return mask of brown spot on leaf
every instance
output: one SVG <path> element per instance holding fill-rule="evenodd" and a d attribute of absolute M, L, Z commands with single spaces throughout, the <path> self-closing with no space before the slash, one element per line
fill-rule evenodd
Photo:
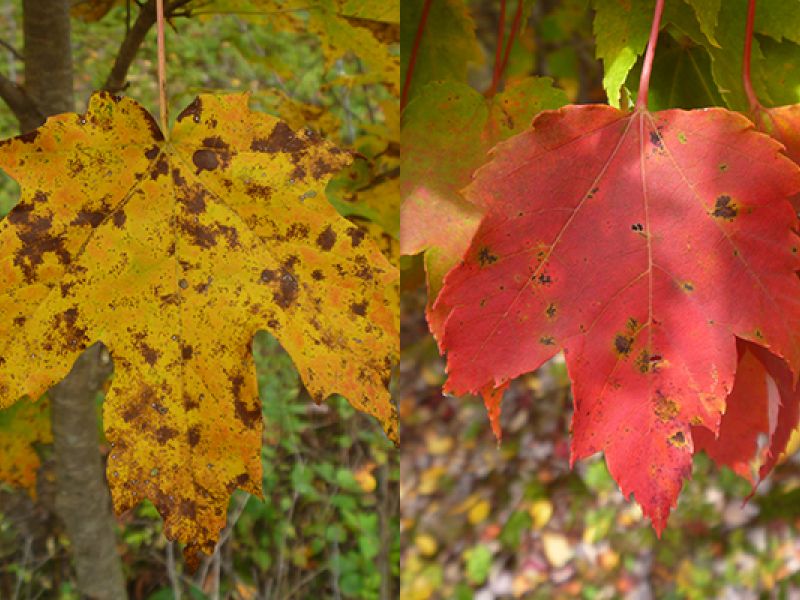
<path fill-rule="evenodd" d="M 304 149 L 306 147 L 306 143 L 295 135 L 291 128 L 285 122 L 278 122 L 266 142 L 260 143 L 264 140 L 254 140 L 251 145 L 251 149 L 259 151 L 272 153 L 279 152 L 294 153 Z M 255 147 L 259 141 L 258 147 Z"/>
<path fill-rule="evenodd" d="M 355 276 L 365 281 L 371 281 L 373 277 L 372 269 L 366 257 L 359 254 L 355 259 L 356 267 L 353 273 Z"/>
<path fill-rule="evenodd" d="M 312 278 L 316 281 L 320 281 L 324 279 L 325 279 L 324 275 L 321 270 L 317 269 L 312 272 Z"/>
<path fill-rule="evenodd" d="M 488 247 L 482 247 L 478 253 L 478 260 L 481 267 L 494 263 L 498 260 L 497 256 L 491 253 Z"/>
<path fill-rule="evenodd" d="M 283 309 L 287 309 L 293 304 L 297 297 L 299 292 L 299 286 L 297 280 L 293 274 L 283 268 L 281 271 L 279 290 L 276 291 L 273 296 L 274 301 Z"/>
<path fill-rule="evenodd" d="M 205 138 L 202 142 L 202 146 L 207 148 L 211 148 L 226 151 L 231 147 L 218 136 L 214 136 Z"/>
<path fill-rule="evenodd" d="M 155 365 L 158 359 L 159 355 L 158 351 L 150 346 L 143 342 L 140 342 L 139 349 L 142 356 L 146 363 L 151 366 Z"/>
<path fill-rule="evenodd" d="M 126 214 L 123 209 L 118 209 L 113 213 L 112 217 L 112 221 L 114 225 L 118 228 L 122 228 L 127 220 Z"/>
<path fill-rule="evenodd" d="M 633 338 L 629 336 L 617 335 L 614 342 L 615 351 L 621 355 L 627 356 L 630 352 L 632 348 L 633 344 Z"/>
<path fill-rule="evenodd" d="M 544 336 L 540 337 L 539 342 L 544 345 L 555 345 L 555 341 L 553 337 L 551 336 Z"/>
<path fill-rule="evenodd" d="M 198 186 L 192 190 L 187 198 L 183 199 L 183 202 L 187 210 L 190 214 L 197 215 L 206 211 L 206 202 L 205 200 L 207 193 L 205 189 L 199 186 Z"/>
<path fill-rule="evenodd" d="M 352 303 L 350 307 L 352 313 L 362 317 L 366 315 L 367 303 L 365 300 L 360 303 Z"/>
<path fill-rule="evenodd" d="M 650 356 L 646 350 L 642 350 L 642 352 L 637 356 L 635 360 L 635 364 L 638 369 L 641 373 L 645 373 L 649 372 L 651 367 Z"/>
<path fill-rule="evenodd" d="M 200 121 L 200 117 L 202 112 L 202 102 L 199 97 L 196 97 L 189 106 L 188 106 L 178 115 L 177 120 L 179 122 L 188 117 L 193 117 L 194 122 L 197 123 Z"/>
<path fill-rule="evenodd" d="M 78 226 L 87 225 L 87 224 L 94 228 L 98 227 L 102 223 L 105 218 L 107 213 L 105 211 L 81 209 L 78 213 L 76 217 L 70 224 Z"/>
<path fill-rule="evenodd" d="M 146 150 L 144 154 L 148 160 L 152 160 L 156 158 L 160 153 L 160 149 L 158 145 L 154 145 Z"/>
<path fill-rule="evenodd" d="M 557 312 L 557 307 L 554 303 L 550 303 L 546 309 L 545 312 L 548 318 L 548 319 L 552 319 L 556 316 Z"/>
<path fill-rule="evenodd" d="M 52 216 L 42 216 L 38 217 L 31 217 L 24 227 L 18 227 L 17 236 L 22 243 L 22 247 L 15 253 L 14 264 L 21 269 L 27 282 L 32 282 L 35 278 L 35 271 L 38 266 L 43 263 L 43 256 L 47 253 L 54 253 L 62 266 L 71 263 L 71 256 L 65 247 L 63 236 L 50 234 L 49 232 L 52 226 Z"/>
<path fill-rule="evenodd" d="M 77 325 L 79 314 L 77 307 L 72 307 L 59 314 L 56 314 L 53 318 L 53 329 L 61 334 L 65 348 L 82 350 L 86 348 L 89 341 L 87 335 L 87 329 Z"/>
<path fill-rule="evenodd" d="M 195 520 L 197 511 L 196 510 L 196 502 L 192 500 L 182 499 L 178 510 L 179 514 L 191 520 Z"/>
<path fill-rule="evenodd" d="M 314 163 L 312 171 L 312 175 L 315 179 L 319 179 L 326 175 L 337 171 L 339 168 L 327 162 L 321 158 L 318 158 L 316 162 Z"/>
<path fill-rule="evenodd" d="M 157 442 L 162 445 L 166 443 L 178 435 L 178 431 L 169 427 L 163 426 L 158 428 L 155 433 Z"/>
<path fill-rule="evenodd" d="M 246 188 L 246 193 L 250 196 L 256 198 L 260 198 L 264 200 L 268 200 L 272 194 L 272 188 L 268 186 L 254 183 L 249 183 Z"/>
<path fill-rule="evenodd" d="M 358 247 L 361 243 L 366 235 L 364 231 L 357 227 L 351 227 L 346 230 L 346 234 L 351 238 L 351 244 L 353 248 Z"/>
<path fill-rule="evenodd" d="M 679 409 L 678 405 L 672 400 L 668 398 L 658 391 L 657 396 L 655 401 L 654 412 L 657 417 L 663 422 L 667 422 L 673 419 L 678 415 Z"/>
<path fill-rule="evenodd" d="M 190 345 L 184 345 L 181 350 L 181 355 L 183 360 L 188 360 L 192 358 L 193 354 L 193 347 Z"/>
<path fill-rule="evenodd" d="M 682 431 L 678 431 L 672 435 L 669 439 L 669 443 L 678 448 L 684 448 L 688 443 L 684 434 Z"/>
<path fill-rule="evenodd" d="M 231 378 L 231 388 L 234 398 L 234 403 L 236 415 L 242 423 L 251 428 L 261 419 L 261 412 L 260 407 L 250 407 L 245 400 L 241 398 L 241 390 L 244 384 L 244 379 L 240 374 Z"/>
<path fill-rule="evenodd" d="M 183 187 L 186 183 L 186 181 L 181 174 L 180 170 L 177 168 L 173 168 L 171 174 L 174 182 L 176 186 Z"/>
<path fill-rule="evenodd" d="M 200 405 L 197 399 L 188 395 L 187 393 L 184 393 L 183 398 L 183 405 L 185 410 L 188 411 L 198 409 Z"/>
<path fill-rule="evenodd" d="M 660 135 L 655 131 L 650 131 L 649 135 L 650 143 L 654 146 L 660 149 L 664 146 L 663 145 Z"/>
<path fill-rule="evenodd" d="M 322 250 L 327 251 L 331 250 L 335 243 L 337 238 L 337 235 L 329 224 L 318 236 L 316 242 L 317 244 Z"/>
<path fill-rule="evenodd" d="M 188 441 L 190 446 L 194 447 L 198 444 L 201 438 L 200 429 L 200 425 L 192 425 L 189 429 L 187 433 Z"/>
<path fill-rule="evenodd" d="M 219 161 L 217 155 L 213 150 L 202 149 L 194 152 L 192 160 L 197 169 L 196 173 L 199 174 L 204 170 L 211 171 L 215 170 L 219 165 Z"/>
<path fill-rule="evenodd" d="M 162 176 L 165 176 L 169 174 L 169 163 L 165 154 L 161 154 L 156 162 L 152 168 L 150 172 L 150 176 L 151 180 L 155 180 Z"/>
<path fill-rule="evenodd" d="M 737 206 L 732 201 L 730 196 L 726 195 L 720 195 L 715 202 L 715 207 L 712 213 L 714 217 L 727 219 L 728 220 L 732 220 L 737 216 L 738 212 Z"/>
<path fill-rule="evenodd" d="M 38 129 L 34 130 L 20 135 L 13 139 L 15 139 L 21 142 L 28 144 L 32 143 L 38 138 L 40 134 Z"/>
<path fill-rule="evenodd" d="M 186 233 L 193 245 L 203 248 L 210 248 L 216 245 L 218 232 L 213 228 L 190 219 L 180 219 L 179 226 L 182 231 Z"/>
<path fill-rule="evenodd" d="M 292 223 L 288 230 L 286 234 L 287 239 L 292 240 L 303 240 L 308 238 L 309 233 L 310 229 L 309 226 L 303 223 Z"/>

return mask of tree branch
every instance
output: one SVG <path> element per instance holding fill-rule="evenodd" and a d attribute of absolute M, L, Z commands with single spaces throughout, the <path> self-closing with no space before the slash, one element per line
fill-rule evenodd
<path fill-rule="evenodd" d="M 14 57 L 22 61 L 24 58 L 21 52 L 20 52 L 9 43 L 4 41 L 5 40 L 0 39 L 0 45 L 10 51 Z"/>
<path fill-rule="evenodd" d="M 156 22 L 155 0 L 149 0 L 145 3 L 137 3 L 141 9 L 135 21 L 128 31 L 120 47 L 112 69 L 103 87 L 106 91 L 117 92 L 125 89 L 128 72 L 149 30 Z M 177 16 L 190 16 L 190 12 L 184 11 L 178 12 L 178 10 L 188 4 L 192 0 L 174 0 L 165 7 L 166 18 Z"/>
<path fill-rule="evenodd" d="M 27 94 L 23 88 L 1 74 L 0 75 L 0 97 L 4 100 L 20 123 L 32 122 L 38 120 L 43 121 L 44 118 L 41 112 L 33 101 Z"/>

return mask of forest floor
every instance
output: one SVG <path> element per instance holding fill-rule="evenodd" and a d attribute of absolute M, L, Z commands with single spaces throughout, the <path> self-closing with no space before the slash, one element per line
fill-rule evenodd
<path fill-rule="evenodd" d="M 445 368 L 423 319 L 425 297 L 422 290 L 403 294 L 403 348 L 399 397 L 402 423 L 401 490 L 402 600 L 528 598 L 644 599 L 655 598 L 800 598 L 800 457 L 794 456 L 776 468 L 746 504 L 751 485 L 728 470 L 717 470 L 704 454 L 696 457 L 691 481 L 686 484 L 660 541 L 636 504 L 625 499 L 610 476 L 600 454 L 569 467 L 569 433 L 571 399 L 565 365 L 560 357 L 513 383 L 504 398 L 502 419 L 503 440 L 499 446 L 493 435 L 481 400 L 442 396 Z"/>

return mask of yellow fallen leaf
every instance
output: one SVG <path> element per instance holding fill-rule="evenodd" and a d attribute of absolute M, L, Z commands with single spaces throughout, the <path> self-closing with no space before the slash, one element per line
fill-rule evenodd
<path fill-rule="evenodd" d="M 354 476 L 358 484 L 364 492 L 369 493 L 373 492 L 376 489 L 377 485 L 376 479 L 372 473 L 376 466 L 376 463 L 369 463 L 355 472 Z"/>
<path fill-rule="evenodd" d="M 435 539 L 430 534 L 420 534 L 415 537 L 414 544 L 422 556 L 429 557 L 434 555 L 438 549 L 438 545 Z"/>
<path fill-rule="evenodd" d="M 540 499 L 531 503 L 529 510 L 529 513 L 533 522 L 532 527 L 536 530 L 542 529 L 551 519 L 553 512 L 553 504 L 547 499 Z"/>
<path fill-rule="evenodd" d="M 468 520 L 470 524 L 475 525 L 481 523 L 488 517 L 490 510 L 490 506 L 489 502 L 485 500 L 481 500 L 470 509 L 468 513 Z"/>
<path fill-rule="evenodd" d="M 437 491 L 440 478 L 447 472 L 445 468 L 441 466 L 434 466 L 427 469 L 422 473 L 418 490 L 419 494 L 431 494 Z"/>

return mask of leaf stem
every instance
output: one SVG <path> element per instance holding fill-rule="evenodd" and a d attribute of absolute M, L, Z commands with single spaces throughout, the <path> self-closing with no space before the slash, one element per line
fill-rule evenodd
<path fill-rule="evenodd" d="M 158 75 L 159 97 L 160 117 L 163 136 L 168 139 L 169 130 L 168 109 L 166 86 L 166 64 L 164 22 L 165 24 L 164 11 L 164 0 L 156 0 L 157 37 L 158 53 Z"/>
<path fill-rule="evenodd" d="M 656 4 L 648 43 L 640 79 L 639 89 L 635 106 L 635 110 L 647 110 L 647 104 L 650 78 L 655 51 L 659 34 L 660 24 L 664 6 L 664 0 L 656 0 Z"/>
<path fill-rule="evenodd" d="M 502 62 L 500 68 L 500 78 L 504 72 L 507 66 L 510 54 L 511 48 L 520 29 L 522 18 L 522 12 L 524 0 L 519 0 L 512 24 L 512 26 L 506 46 Z"/>
<path fill-rule="evenodd" d="M 405 78 L 402 89 L 401 98 L 401 111 L 407 104 L 410 87 L 412 80 L 418 54 L 422 39 L 426 26 L 430 10 L 432 4 L 432 0 L 425 0 L 422 11 L 413 42 L 410 56 Z"/>
<path fill-rule="evenodd" d="M 744 48 L 742 68 L 742 78 L 743 84 L 750 106 L 751 112 L 755 113 L 762 107 L 752 86 L 751 73 L 751 58 L 754 23 L 756 4 L 756 0 L 749 0 L 744 43 Z"/>
<path fill-rule="evenodd" d="M 502 70 L 502 66 L 503 45 L 505 29 L 506 0 L 501 0 L 501 3 L 499 16 L 495 58 L 491 85 L 487 93 L 489 96 L 493 95 L 498 86 Z"/>

